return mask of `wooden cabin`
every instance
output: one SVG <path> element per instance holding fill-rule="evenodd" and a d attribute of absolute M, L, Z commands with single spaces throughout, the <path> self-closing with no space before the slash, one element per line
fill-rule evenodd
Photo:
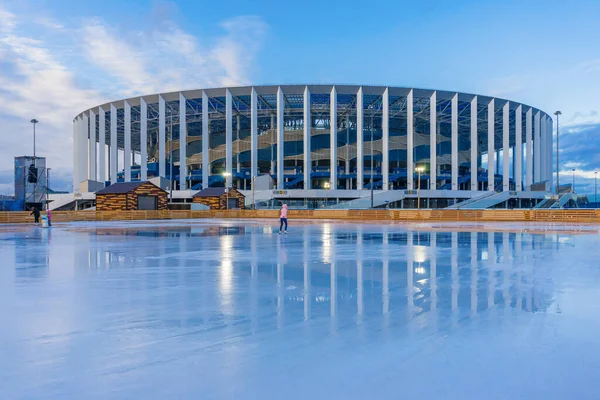
<path fill-rule="evenodd" d="M 120 211 L 143 210 L 166 210 L 168 201 L 166 191 L 150 182 L 132 182 L 116 183 L 96 192 L 96 210 L 101 211 Z"/>
<path fill-rule="evenodd" d="M 212 210 L 241 209 L 245 209 L 245 196 L 237 190 L 233 188 L 225 189 L 227 188 L 206 188 L 197 193 L 193 197 L 193 202 L 203 204 L 207 206 Z"/>

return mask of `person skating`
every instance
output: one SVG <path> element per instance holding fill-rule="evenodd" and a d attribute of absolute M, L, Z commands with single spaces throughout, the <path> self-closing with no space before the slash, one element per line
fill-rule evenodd
<path fill-rule="evenodd" d="M 34 206 L 30 214 L 34 216 L 34 222 L 36 225 L 39 224 L 40 212 L 37 208 L 37 207 Z"/>
<path fill-rule="evenodd" d="M 280 235 L 285 224 L 285 229 L 282 233 L 287 234 L 288 223 L 287 222 L 287 213 L 288 209 L 286 204 L 283 204 L 283 205 L 280 212 L 280 228 L 279 233 Z"/>

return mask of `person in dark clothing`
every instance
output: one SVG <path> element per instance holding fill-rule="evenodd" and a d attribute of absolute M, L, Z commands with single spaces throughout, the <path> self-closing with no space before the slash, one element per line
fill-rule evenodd
<path fill-rule="evenodd" d="M 33 207 L 33 208 L 30 214 L 34 216 L 34 223 L 37 224 L 39 223 L 40 213 L 40 211 L 36 208 L 38 207 Z"/>

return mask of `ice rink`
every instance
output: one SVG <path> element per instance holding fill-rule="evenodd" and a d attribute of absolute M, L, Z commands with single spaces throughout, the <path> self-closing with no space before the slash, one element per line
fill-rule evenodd
<path fill-rule="evenodd" d="M 142 223 L 88 223 L 57 225 L 49 229 L 16 226 L 0 227 L 0 399 L 134 399 L 141 398 L 248 399 L 598 399 L 600 394 L 600 238 L 596 227 L 579 227 L 503 224 L 474 225 L 438 224 L 360 224 L 322 221 L 312 222 L 291 221 L 289 235 L 278 235 L 274 221 L 234 221 L 201 220 Z"/>

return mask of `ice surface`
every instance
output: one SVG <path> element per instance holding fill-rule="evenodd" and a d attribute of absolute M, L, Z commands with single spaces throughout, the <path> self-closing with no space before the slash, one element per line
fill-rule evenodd
<path fill-rule="evenodd" d="M 600 240 L 597 232 L 576 232 L 581 228 L 537 231 L 537 227 L 495 224 L 492 232 L 479 226 L 324 223 L 291 222 L 289 235 L 277 235 L 275 221 L 227 221 L 206 220 L 159 223 L 110 223 L 58 225 L 52 228 L 11 227 L 0 230 L 0 398 L 115 399 L 159 398 L 228 399 L 418 399 L 599 398 L 600 346 Z"/>

